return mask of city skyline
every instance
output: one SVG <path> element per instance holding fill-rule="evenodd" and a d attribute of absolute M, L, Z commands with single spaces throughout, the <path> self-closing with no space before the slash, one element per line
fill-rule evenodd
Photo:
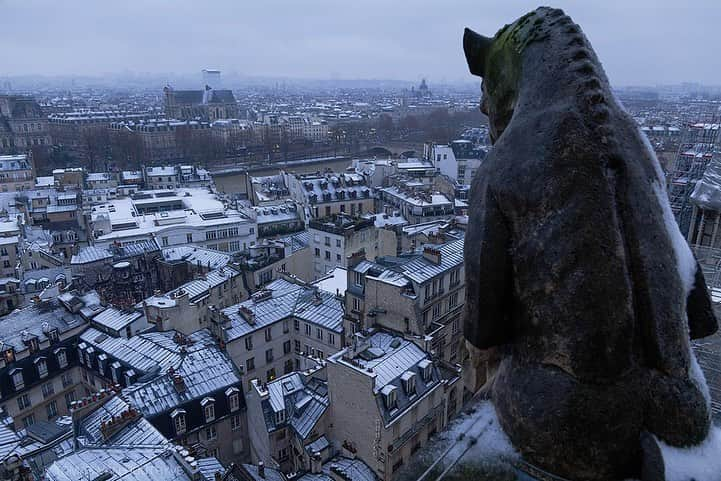
<path fill-rule="evenodd" d="M 531 1 L 515 2 L 511 6 L 489 1 L 482 5 L 463 0 L 450 5 L 425 1 L 388 6 L 376 1 L 344 5 L 322 0 L 316 0 L 297 4 L 277 1 L 239 7 L 229 2 L 218 2 L 202 8 L 190 2 L 174 2 L 171 7 L 163 2 L 129 2 L 112 5 L 81 1 L 66 3 L 0 1 L 0 42 L 7 46 L 4 74 L 8 76 L 102 76 L 120 72 L 163 77 L 192 74 L 205 67 L 219 68 L 229 76 L 343 80 L 374 79 L 416 81 L 424 77 L 437 84 L 471 81 L 460 46 L 463 27 L 468 26 L 487 35 L 536 6 Z M 712 55 L 708 33 L 721 19 L 721 6 L 707 0 L 696 1 L 694 7 L 641 0 L 630 4 L 614 0 L 601 5 L 578 5 L 568 1 L 555 2 L 583 27 L 614 85 L 657 85 L 691 82 L 718 84 L 720 64 L 704 60 Z M 668 35 L 674 28 L 685 35 Z"/>

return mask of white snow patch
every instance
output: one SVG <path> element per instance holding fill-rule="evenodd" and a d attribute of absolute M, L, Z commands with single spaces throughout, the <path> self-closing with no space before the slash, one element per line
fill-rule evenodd
<path fill-rule="evenodd" d="M 510 440 L 501 427 L 493 404 L 489 401 L 483 401 L 477 404 L 477 408 L 472 414 L 463 414 L 450 423 L 447 429 L 442 432 L 438 443 L 438 447 L 447 448 L 449 442 L 456 442 L 455 446 L 448 452 L 447 458 L 454 459 L 468 446 L 468 441 L 472 438 L 476 438 L 477 442 L 465 453 L 460 461 L 461 464 L 469 462 L 491 462 L 495 460 L 501 461 L 518 458 L 519 454 L 512 445 Z"/>
<path fill-rule="evenodd" d="M 664 196 L 666 195 L 666 178 L 661 168 L 660 162 L 658 160 L 654 150 L 650 143 L 646 134 L 639 128 L 639 135 L 643 142 L 644 146 L 651 157 L 654 168 L 656 172 L 657 178 L 663 192 Z"/>
<path fill-rule="evenodd" d="M 711 400 L 710 391 L 703 373 L 698 362 L 693 349 L 690 349 L 690 355 L 689 376 L 690 378 L 701 392 L 705 399 L 709 412 L 711 408 Z"/>
<path fill-rule="evenodd" d="M 653 182 L 652 185 L 658 201 L 663 213 L 665 227 L 672 242 L 677 262 L 677 268 L 683 284 L 685 293 L 684 300 L 685 307 L 685 300 L 692 289 L 694 284 L 696 271 L 696 261 L 690 248 L 687 242 L 681 233 L 674 217 L 664 188 L 658 182 Z"/>
<path fill-rule="evenodd" d="M 708 436 L 700 445 L 684 448 L 680 448 L 667 445 L 662 440 L 657 440 L 663 456 L 665 468 L 666 481 L 721 481 L 721 429 L 713 425 Z"/>

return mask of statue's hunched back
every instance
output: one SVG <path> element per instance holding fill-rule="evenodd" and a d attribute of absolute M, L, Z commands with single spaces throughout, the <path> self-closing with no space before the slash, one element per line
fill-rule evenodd
<path fill-rule="evenodd" d="M 542 7 L 524 16 L 489 39 L 466 29 L 463 45 L 471 72 L 483 77 L 482 111 L 488 114 L 493 148 L 473 180 L 466 246 L 467 297 L 465 307 L 465 337 L 480 349 L 497 348 L 502 358 L 490 392 L 503 429 L 528 462 L 573 480 L 611 480 L 645 476 L 650 480 L 658 466 L 654 437 L 674 446 L 694 446 L 706 438 L 710 425 L 709 398 L 702 375 L 690 348 L 690 339 L 710 335 L 718 329 L 701 271 L 674 221 L 665 190 L 665 181 L 657 159 L 635 123 L 616 101 L 598 59 L 578 26 L 560 10 Z"/>

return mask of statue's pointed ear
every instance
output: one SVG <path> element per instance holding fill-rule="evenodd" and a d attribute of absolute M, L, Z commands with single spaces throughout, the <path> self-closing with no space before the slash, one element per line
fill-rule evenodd
<path fill-rule="evenodd" d="M 484 71 L 486 59 L 492 43 L 493 39 L 481 35 L 468 28 L 465 28 L 463 39 L 463 48 L 470 72 L 474 75 L 483 77 L 485 73 Z"/>

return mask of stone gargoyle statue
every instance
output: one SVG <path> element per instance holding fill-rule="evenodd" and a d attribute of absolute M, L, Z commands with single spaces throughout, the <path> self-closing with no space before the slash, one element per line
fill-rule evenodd
<path fill-rule="evenodd" d="M 615 99 L 603 69 L 582 30 L 561 10 L 542 7 L 505 26 L 491 39 L 466 29 L 462 44 L 471 73 L 483 78 L 481 110 L 488 116 L 493 147 L 473 180 L 465 245 L 466 280 L 465 333 L 468 342 L 481 349 L 495 348 L 502 358 L 489 391 L 502 428 L 526 461 L 551 473 L 574 480 L 664 479 L 660 441 L 669 446 L 693 446 L 703 441 L 711 429 L 709 396 L 703 375 L 690 348 L 690 339 L 707 336 L 718 330 L 702 272 L 674 220 L 666 194 L 664 176 L 654 152 L 637 126 Z"/>

